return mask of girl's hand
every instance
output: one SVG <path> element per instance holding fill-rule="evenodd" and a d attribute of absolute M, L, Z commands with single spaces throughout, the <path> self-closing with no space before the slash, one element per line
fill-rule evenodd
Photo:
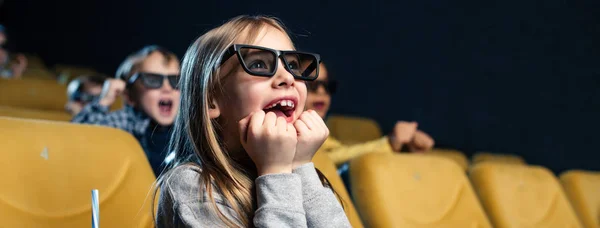
<path fill-rule="evenodd" d="M 289 123 L 282 117 L 278 117 L 272 112 L 266 113 L 260 110 L 239 121 L 240 137 L 241 142 L 244 148 L 257 167 L 258 175 L 262 175 L 278 173 L 291 173 L 292 169 L 292 164 L 296 150 L 297 139 L 296 130 L 293 125 Z"/>
<path fill-rule="evenodd" d="M 298 140 L 295 157 L 294 156 L 293 168 L 296 168 L 306 163 L 311 162 L 314 155 L 324 142 L 329 135 L 329 130 L 321 117 L 313 109 L 302 113 L 299 118 L 294 124 L 298 136 Z"/>

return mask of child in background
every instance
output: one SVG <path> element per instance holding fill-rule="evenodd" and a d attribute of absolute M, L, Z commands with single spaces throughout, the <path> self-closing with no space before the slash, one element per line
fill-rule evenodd
<path fill-rule="evenodd" d="M 157 219 L 157 227 L 350 227 L 347 217 L 327 181 L 320 176 L 311 161 L 314 154 L 328 136 L 328 128 L 315 111 L 304 111 L 306 95 L 306 81 L 316 79 L 319 55 L 296 51 L 290 38 L 280 22 L 273 18 L 258 16 L 240 16 L 208 32 L 196 40 L 188 50 L 183 60 L 181 86 L 182 92 L 182 106 L 175 124 L 172 145 L 176 154 L 172 169 L 160 177 L 158 181 L 161 191 Z"/>
<path fill-rule="evenodd" d="M 7 39 L 4 26 L 0 25 L 0 78 L 20 78 L 25 70 L 27 66 L 27 59 L 24 55 L 20 54 L 16 54 L 13 62 L 11 63 L 9 52 L 3 47 L 7 41 Z"/>
<path fill-rule="evenodd" d="M 363 154 L 371 152 L 399 152 L 404 148 L 412 152 L 423 152 L 431 149 L 434 144 L 434 140 L 426 133 L 417 129 L 418 125 L 416 122 L 412 122 L 398 121 L 394 127 L 393 131 L 387 136 L 377 140 L 355 145 L 344 145 L 332 137 L 328 137 L 324 144 L 319 150 L 329 155 L 332 160 L 339 166 Z M 336 86 L 336 81 L 328 80 L 328 72 L 324 64 L 321 62 L 319 75 L 318 79 L 307 83 L 308 92 L 306 108 L 315 110 L 321 118 L 325 118 L 330 107 L 331 99 L 331 94 L 335 92 Z"/>
<path fill-rule="evenodd" d="M 172 52 L 157 46 L 148 46 L 127 57 L 117 70 L 116 79 L 107 79 L 104 83 L 100 99 L 85 106 L 74 118 L 71 122 L 109 126 L 122 129 L 132 134 L 138 139 L 148 158 L 155 175 L 159 174 L 162 169 L 165 158 L 168 153 L 167 149 L 170 136 L 170 130 L 179 107 L 180 93 L 178 88 L 179 72 L 179 60 Z M 109 108 L 115 101 L 119 95 L 123 95 L 126 104 L 124 108 L 110 113 Z"/>
<path fill-rule="evenodd" d="M 106 78 L 105 76 L 101 75 L 85 75 L 79 77 L 75 79 L 70 82 L 67 88 L 67 95 L 69 100 L 65 106 L 66 111 L 75 117 L 83 108 L 83 107 L 92 102 L 98 100 L 100 95 L 102 91 L 103 84 Z"/>

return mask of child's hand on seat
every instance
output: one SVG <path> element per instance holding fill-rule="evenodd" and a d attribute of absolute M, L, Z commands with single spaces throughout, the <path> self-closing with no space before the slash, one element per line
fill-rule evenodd
<path fill-rule="evenodd" d="M 417 130 L 414 135 L 413 140 L 410 141 L 407 146 L 411 152 L 420 152 L 427 151 L 433 148 L 435 142 L 434 141 L 429 135 L 422 131 L 418 130 Z"/>
<path fill-rule="evenodd" d="M 102 91 L 101 98 L 99 102 L 100 105 L 107 107 L 112 105 L 116 100 L 118 96 L 122 94 L 125 89 L 126 85 L 126 84 L 123 80 L 117 79 L 107 79 L 104 83 Z"/>
<path fill-rule="evenodd" d="M 406 145 L 410 151 L 425 151 L 430 149 L 433 147 L 434 143 L 433 139 L 425 133 L 417 129 L 418 125 L 416 122 L 412 122 L 398 121 L 394 127 L 393 131 L 389 136 L 389 141 L 391 146 L 394 151 L 400 152 L 403 145 Z"/>
<path fill-rule="evenodd" d="M 287 122 L 283 117 L 278 117 L 272 112 L 266 113 L 260 110 L 239 121 L 240 139 L 244 148 L 257 167 L 258 175 L 262 175 L 278 173 L 291 173 L 292 169 L 292 164 L 296 150 L 297 140 L 297 135 L 296 130 L 292 124 Z"/>
<path fill-rule="evenodd" d="M 389 135 L 389 141 L 391 146 L 393 150 L 399 152 L 404 144 L 408 144 L 413 138 L 417 129 L 418 124 L 416 122 L 412 122 L 398 121 L 395 125 L 392 131 Z"/>
<path fill-rule="evenodd" d="M 314 155 L 324 142 L 329 135 L 329 130 L 323 120 L 316 111 L 312 110 L 303 112 L 300 116 L 299 119 L 295 121 L 294 125 L 296 129 L 298 137 L 298 142 L 294 159 L 293 166 L 294 169 L 304 164 L 311 162 Z"/>

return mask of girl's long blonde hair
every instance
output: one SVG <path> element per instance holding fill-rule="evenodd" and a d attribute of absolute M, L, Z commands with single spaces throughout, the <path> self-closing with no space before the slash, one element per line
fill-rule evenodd
<path fill-rule="evenodd" d="M 201 167 L 201 181 L 205 188 L 213 206 L 219 216 L 228 227 L 238 226 L 238 222 L 245 227 L 251 227 L 255 208 L 253 196 L 254 181 L 255 175 L 248 171 L 246 167 L 234 160 L 222 145 L 222 139 L 219 134 L 220 130 L 216 121 L 208 116 L 209 102 L 217 91 L 221 88 L 221 81 L 219 77 L 219 67 L 224 53 L 241 35 L 245 35 L 246 43 L 254 42 L 262 28 L 269 26 L 277 29 L 287 34 L 281 22 L 275 18 L 260 16 L 239 16 L 230 20 L 221 26 L 213 29 L 198 38 L 188 49 L 183 59 L 182 64 L 180 83 L 181 95 L 181 107 L 175 121 L 169 150 L 175 152 L 175 160 L 169 164 L 169 169 L 179 165 L 187 163 Z M 219 192 L 227 203 L 235 212 L 239 221 L 233 221 L 228 218 L 219 210 L 213 196 L 215 191 Z M 161 186 L 168 179 L 171 172 L 167 171 L 157 179 L 157 186 Z"/>
<path fill-rule="evenodd" d="M 207 193 L 214 209 L 222 221 L 229 227 L 239 226 L 252 227 L 255 208 L 254 191 L 254 180 L 257 174 L 251 167 L 247 167 L 235 160 L 223 146 L 218 122 L 208 116 L 208 110 L 214 95 L 222 89 L 219 67 L 224 53 L 240 36 L 244 35 L 245 43 L 251 43 L 256 39 L 262 29 L 266 27 L 271 27 L 288 34 L 282 23 L 277 18 L 262 16 L 239 16 L 230 20 L 221 26 L 213 29 L 198 38 L 188 49 L 183 59 L 180 82 L 181 96 L 181 105 L 174 124 L 170 147 L 170 151 L 175 152 L 175 158 L 157 180 L 157 187 L 164 187 L 174 167 L 185 164 L 194 165 L 202 168 L 200 181 Z M 234 210 L 239 221 L 232 221 L 218 208 L 213 195 L 215 191 L 221 194 L 228 205 Z M 317 170 L 324 184 L 329 185 L 327 179 Z"/>

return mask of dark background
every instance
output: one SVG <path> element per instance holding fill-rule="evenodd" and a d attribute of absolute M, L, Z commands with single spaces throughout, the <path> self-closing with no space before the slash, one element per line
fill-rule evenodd
<path fill-rule="evenodd" d="M 151 0 L 119 1 L 89 1 L 5 0 L 0 9 L 0 22 L 7 26 L 12 48 L 21 52 L 38 53 L 50 65 L 57 63 L 89 66 L 111 75 L 126 55 L 148 44 L 159 44 L 174 50 L 180 57 L 198 35 L 238 14 L 266 14 L 281 17 L 294 34 L 299 49 L 319 52 L 328 64 L 332 75 L 342 82 L 339 93 L 334 96 L 332 113 L 363 116 L 376 119 L 387 133 L 396 120 L 414 120 L 419 122 L 419 127 L 433 136 L 439 146 L 461 149 L 468 155 L 480 150 L 519 154 L 532 164 L 544 165 L 556 172 L 574 168 L 600 170 L 600 149 L 598 145 L 600 106 L 600 0 L 491 1 L 470 0 L 372 1 L 215 1 L 167 1 Z"/>

